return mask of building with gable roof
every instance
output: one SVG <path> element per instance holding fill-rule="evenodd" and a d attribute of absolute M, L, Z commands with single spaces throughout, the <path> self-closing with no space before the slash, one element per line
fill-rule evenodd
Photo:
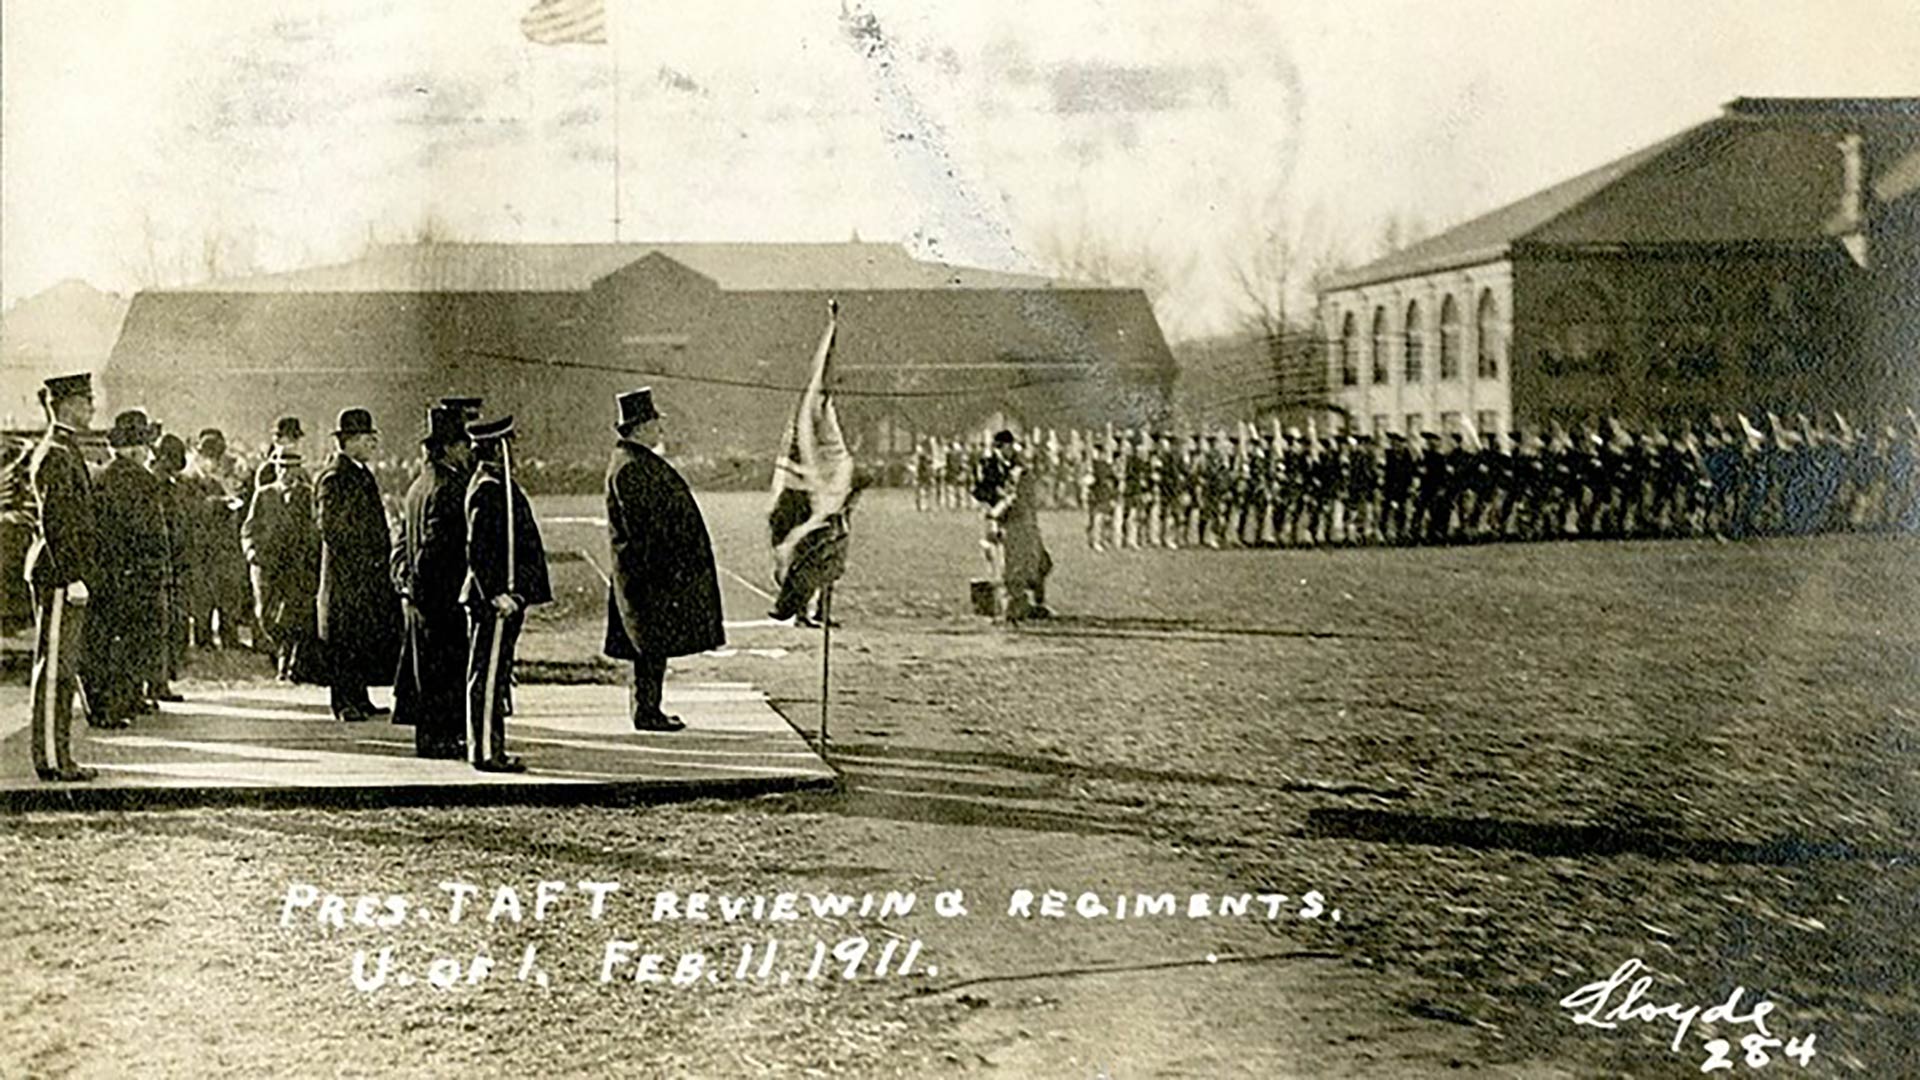
<path fill-rule="evenodd" d="M 840 331 L 835 355 L 840 413 L 851 438 L 868 450 L 906 449 L 915 433 L 956 434 L 1003 422 L 1029 428 L 1098 426 L 1115 419 L 1145 425 L 1166 414 L 1174 362 L 1143 292 L 917 261 L 896 245 L 852 244 L 425 244 L 382 246 L 344 264 L 139 293 L 102 377 L 107 408 L 139 404 L 183 430 L 218 424 L 245 436 L 294 411 L 325 432 L 339 408 L 372 407 L 394 453 L 415 436 L 427 403 L 455 391 L 484 396 L 489 414 L 515 413 L 525 453 L 558 459 L 605 453 L 615 393 L 652 383 L 676 451 L 772 458 L 824 325 L 829 297 L 840 302 Z"/>
<path fill-rule="evenodd" d="M 1611 416 L 1631 425 L 1693 423 L 1734 413 L 1824 416 L 1831 409 L 1871 422 L 1897 416 L 1920 399 L 1920 99 L 1740 99 L 1706 123 L 1332 279 L 1320 293 L 1318 319 L 1326 341 L 1334 425 L 1365 431 L 1492 431 L 1592 424 Z"/>

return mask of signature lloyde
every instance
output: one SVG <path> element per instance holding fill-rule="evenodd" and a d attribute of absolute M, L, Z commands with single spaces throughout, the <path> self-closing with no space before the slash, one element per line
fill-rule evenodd
<path fill-rule="evenodd" d="M 1668 1019 L 1676 1025 L 1671 1047 L 1676 1053 L 1696 1019 L 1709 1023 L 1750 1024 L 1760 1036 L 1773 1038 L 1763 1019 L 1775 1009 L 1771 1002 L 1763 1000 L 1756 1002 L 1749 1013 L 1739 1013 L 1740 1002 L 1746 991 L 1743 986 L 1736 986 L 1723 1003 L 1704 1008 L 1698 1005 L 1685 1006 L 1675 1003 L 1660 1005 L 1640 1000 L 1652 986 L 1653 977 L 1645 975 L 1633 977 L 1645 967 L 1641 960 L 1634 958 L 1623 963 L 1606 979 L 1584 985 L 1561 999 L 1559 1003 L 1563 1008 L 1575 1011 L 1571 1018 L 1575 1024 L 1615 1030 L 1621 1021 L 1655 1022 Z M 1606 1008 L 1617 991 L 1631 979 L 1624 996 L 1613 1008 Z"/>

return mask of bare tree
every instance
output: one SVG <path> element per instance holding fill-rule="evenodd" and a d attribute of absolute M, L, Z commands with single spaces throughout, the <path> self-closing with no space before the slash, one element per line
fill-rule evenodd
<path fill-rule="evenodd" d="M 1341 260 L 1318 207 L 1299 212 L 1284 189 L 1276 189 L 1259 198 L 1243 249 L 1229 254 L 1228 271 L 1237 295 L 1242 330 L 1261 343 L 1271 374 L 1271 405 L 1278 408 L 1311 407 L 1321 404 L 1328 394 L 1313 315 L 1315 291 Z"/>
<path fill-rule="evenodd" d="M 1141 239 L 1124 239 L 1112 234 L 1099 233 L 1082 220 L 1076 224 L 1058 226 L 1039 240 L 1034 254 L 1037 261 L 1058 277 L 1081 282 L 1140 288 L 1147 296 L 1163 329 L 1180 325 L 1182 313 L 1173 306 L 1176 295 L 1190 278 L 1196 266 L 1195 255 L 1168 255 Z"/>

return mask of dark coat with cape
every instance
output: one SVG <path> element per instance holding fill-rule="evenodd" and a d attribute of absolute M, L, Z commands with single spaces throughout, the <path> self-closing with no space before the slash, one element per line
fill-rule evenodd
<path fill-rule="evenodd" d="M 725 643 L 717 573 L 710 538 L 697 503 L 682 477 L 651 449 L 622 440 L 613 452 L 606 480 L 607 516 L 613 557 L 604 653 L 617 659 L 685 656 L 717 648 Z"/>
<path fill-rule="evenodd" d="M 336 681 L 341 684 L 390 685 L 395 669 L 401 633 L 400 605 L 390 577 L 391 539 L 377 481 L 367 466 L 337 453 L 315 482 L 314 515 L 321 543 L 321 562 L 316 625 Z"/>
<path fill-rule="evenodd" d="M 429 461 L 405 494 L 401 535 L 393 548 L 392 569 L 393 583 L 403 599 L 405 632 L 396 672 L 393 723 L 421 725 L 417 739 L 464 745 L 465 673 L 467 645 L 466 614 L 459 601 L 466 570 L 465 472 L 447 463 Z"/>

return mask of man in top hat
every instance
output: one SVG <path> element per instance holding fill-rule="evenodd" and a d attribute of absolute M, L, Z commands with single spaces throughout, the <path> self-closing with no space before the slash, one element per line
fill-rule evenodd
<path fill-rule="evenodd" d="M 379 440 L 369 411 L 354 407 L 340 412 L 334 436 L 338 449 L 315 482 L 314 515 L 322 546 L 316 629 L 327 653 L 332 710 L 343 721 L 363 721 L 386 711 L 375 707 L 368 696 L 368 686 L 390 684 L 399 650 L 400 616 L 398 600 L 390 576 L 391 538 L 377 481 L 367 464 L 378 451 Z"/>
<path fill-rule="evenodd" d="M 99 579 L 92 595 L 88 635 L 94 678 L 87 682 L 91 721 L 97 726 L 124 728 L 144 709 L 146 684 L 163 680 L 165 667 L 164 599 L 168 562 L 165 484 L 147 468 L 153 431 L 145 412 L 136 409 L 118 413 L 106 438 L 113 457 L 94 480 Z"/>
<path fill-rule="evenodd" d="M 466 756 L 466 710 L 464 684 L 453 676 L 466 668 L 468 652 L 467 614 L 459 598 L 467 575 L 466 495 L 474 457 L 463 414 L 452 398 L 428 409 L 424 439 L 425 464 L 404 497 L 401 534 L 394 547 L 393 577 L 404 607 L 405 629 L 395 681 L 393 722 L 413 725 L 416 753 L 419 757 L 458 759 Z"/>
<path fill-rule="evenodd" d="M 267 457 L 260 464 L 254 472 L 252 486 L 254 490 L 277 481 L 278 471 L 276 460 L 282 453 L 290 451 L 298 455 L 304 436 L 302 425 L 298 417 L 284 415 L 276 421 L 271 440 L 271 448 Z"/>
<path fill-rule="evenodd" d="M 605 654 L 634 663 L 633 720 L 636 730 L 679 731 L 686 725 L 661 710 L 662 686 L 668 658 L 703 652 L 725 644 L 716 567 L 705 522 L 686 482 L 653 448 L 660 441 L 660 418 L 648 387 L 618 396 L 617 443 L 610 462 L 606 485 L 612 563 Z"/>
<path fill-rule="evenodd" d="M 469 633 L 466 672 L 466 736 L 468 761 L 478 770 L 497 772 L 525 771 L 520 760 L 506 753 L 504 719 L 516 648 L 527 608 L 553 601 L 542 540 L 525 490 L 511 478 L 514 429 L 511 415 L 494 420 L 468 423 L 466 430 L 473 447 L 474 469 L 465 491 L 466 535 L 466 575 L 458 599 L 467 611 Z"/>
<path fill-rule="evenodd" d="M 27 555 L 24 573 L 35 595 L 36 635 L 32 673 L 32 760 L 40 779 L 72 782 L 93 780 L 95 771 L 76 765 L 69 750 L 72 710 L 83 654 L 90 583 L 100 580 L 96 559 L 98 545 L 91 479 L 76 435 L 92 422 L 93 404 L 90 375 L 80 374 L 47 379 L 39 397 L 51 420 L 47 434 L 32 452 L 28 473 L 38 509 L 34 538 Z"/>

